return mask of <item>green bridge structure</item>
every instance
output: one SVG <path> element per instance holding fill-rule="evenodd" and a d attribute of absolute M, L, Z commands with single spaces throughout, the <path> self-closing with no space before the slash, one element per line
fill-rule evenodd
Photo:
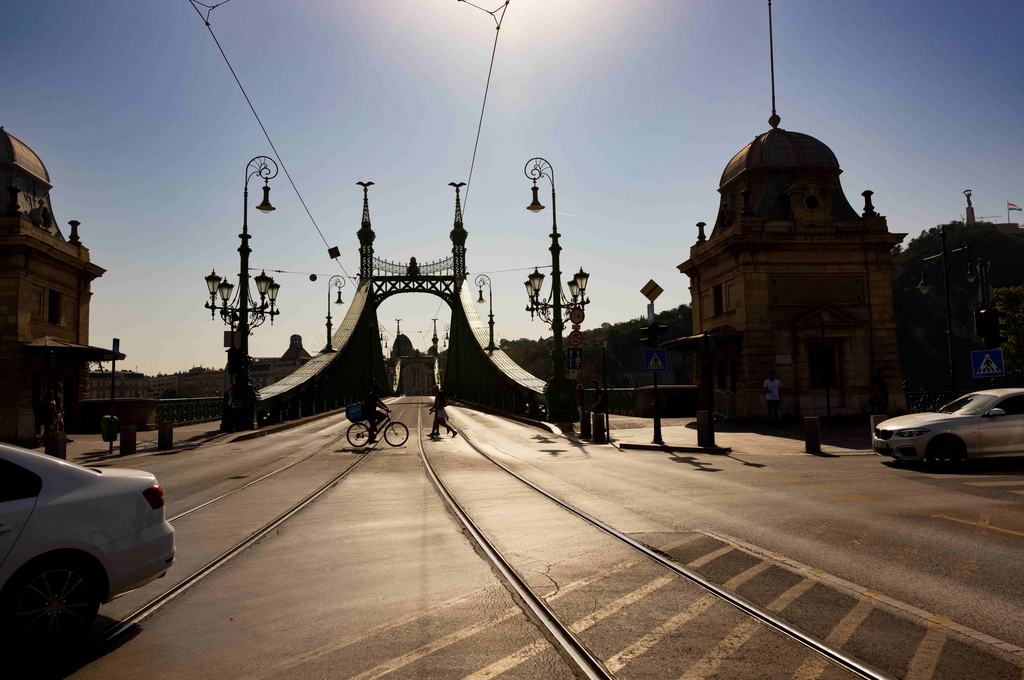
<path fill-rule="evenodd" d="M 377 315 L 378 307 L 391 296 L 407 293 L 427 293 L 441 298 L 451 310 L 448 352 L 441 388 L 450 397 L 500 410 L 539 418 L 547 415 L 547 382 L 527 372 L 500 349 L 489 349 L 488 327 L 478 315 L 467 279 L 466 260 L 467 232 L 464 227 L 458 185 L 456 189 L 454 226 L 451 232 L 452 256 L 425 264 L 388 262 L 374 256 L 373 244 L 375 237 L 369 214 L 368 183 L 362 184 L 364 193 L 361 226 L 358 231 L 360 262 L 357 291 L 344 318 L 325 349 L 293 374 L 257 392 L 257 423 L 265 426 L 333 410 L 349 404 L 361 402 L 374 383 L 381 384 L 383 396 L 393 395 L 395 390 L 385 366 Z"/>

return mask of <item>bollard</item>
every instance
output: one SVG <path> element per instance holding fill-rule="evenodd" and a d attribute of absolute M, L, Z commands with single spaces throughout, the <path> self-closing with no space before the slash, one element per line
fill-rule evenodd
<path fill-rule="evenodd" d="M 166 421 L 162 422 L 158 422 L 158 450 L 171 450 L 173 447 L 173 427 L 174 423 L 171 421 Z"/>
<path fill-rule="evenodd" d="M 580 408 L 580 436 L 586 438 L 591 438 L 591 414 L 586 408 Z"/>
<path fill-rule="evenodd" d="M 869 415 L 870 421 L 870 432 L 873 436 L 875 430 L 881 422 L 886 420 L 890 417 L 886 415 Z"/>
<path fill-rule="evenodd" d="M 47 443 L 45 450 L 46 454 L 66 461 L 66 432 L 60 432 L 50 431 Z"/>
<path fill-rule="evenodd" d="M 712 415 L 710 411 L 704 410 L 696 412 L 697 438 L 697 445 L 701 447 L 710 447 L 715 446 L 714 438 L 711 427 L 712 419 Z"/>
<path fill-rule="evenodd" d="M 605 428 L 605 414 L 601 413 L 591 413 L 593 441 L 597 444 L 603 444 L 607 443 L 607 440 Z"/>
<path fill-rule="evenodd" d="M 137 427 L 133 425 L 127 425 L 120 428 L 120 444 L 119 453 L 121 456 L 130 455 L 136 453 L 137 431 Z"/>
<path fill-rule="evenodd" d="M 805 443 L 805 452 L 811 454 L 821 454 L 820 433 L 820 425 L 818 417 L 804 417 Z"/>

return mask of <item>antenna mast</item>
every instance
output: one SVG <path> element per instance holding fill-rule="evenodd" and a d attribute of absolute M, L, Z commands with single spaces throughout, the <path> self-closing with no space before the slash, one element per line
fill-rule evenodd
<path fill-rule="evenodd" d="M 775 83 L 774 72 L 773 28 L 772 21 L 771 0 L 768 0 L 770 52 L 771 83 L 772 95 L 772 113 L 769 119 L 769 124 L 773 129 L 777 128 L 781 120 L 776 111 Z"/>

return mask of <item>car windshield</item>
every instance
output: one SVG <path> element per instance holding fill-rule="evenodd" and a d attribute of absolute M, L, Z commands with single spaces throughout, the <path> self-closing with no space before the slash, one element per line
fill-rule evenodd
<path fill-rule="evenodd" d="M 968 394 L 944 406 L 938 410 L 939 413 L 965 415 L 978 415 L 998 398 L 996 396 L 987 394 Z"/>

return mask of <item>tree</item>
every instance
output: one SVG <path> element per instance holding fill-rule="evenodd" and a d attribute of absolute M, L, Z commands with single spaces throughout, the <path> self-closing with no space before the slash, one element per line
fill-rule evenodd
<path fill-rule="evenodd" d="M 1004 319 L 1007 330 L 1006 336 L 1008 340 L 1001 346 L 1006 374 L 1016 373 L 1024 385 L 1024 285 L 994 289 L 993 302 L 997 308 L 1005 313 Z"/>

